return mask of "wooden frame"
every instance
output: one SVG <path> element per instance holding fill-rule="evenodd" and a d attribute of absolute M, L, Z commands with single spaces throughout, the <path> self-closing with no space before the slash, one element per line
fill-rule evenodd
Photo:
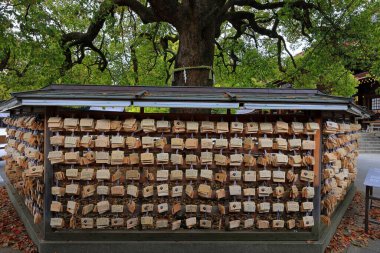
<path fill-rule="evenodd" d="M 320 237 L 320 196 L 321 180 L 320 182 L 322 147 L 322 137 L 320 129 L 313 138 L 316 140 L 316 148 L 314 153 L 315 163 L 313 169 L 315 177 L 314 183 L 315 191 L 313 216 L 315 221 L 315 224 L 311 231 L 296 230 L 280 231 L 271 232 L 271 230 L 233 231 L 198 230 L 194 231 L 190 230 L 170 231 L 148 231 L 140 230 L 136 231 L 122 230 L 62 230 L 52 230 L 49 223 L 51 215 L 50 210 L 50 205 L 52 198 L 50 193 L 50 189 L 53 179 L 52 167 L 47 159 L 47 155 L 50 150 L 50 139 L 51 133 L 47 126 L 47 119 L 58 114 L 62 116 L 70 117 L 74 115 L 92 116 L 102 118 L 105 112 L 70 110 L 66 108 L 52 107 L 45 107 L 45 146 L 44 150 L 45 154 L 45 205 L 43 221 L 44 234 L 43 236 L 44 240 L 49 241 L 67 240 L 68 241 L 121 241 L 142 241 L 146 240 L 155 241 L 165 241 L 169 240 L 178 241 L 202 241 L 206 240 L 217 241 L 269 241 L 273 240 L 300 241 L 310 240 L 317 241 Z M 252 120 L 254 121 L 277 120 L 281 117 L 282 120 L 289 121 L 296 119 L 300 121 L 306 121 L 311 117 L 322 126 L 322 118 L 320 112 L 304 112 L 301 114 L 275 114 L 235 115 L 228 114 L 226 115 L 214 114 L 206 115 L 202 114 L 196 115 L 181 115 L 181 119 L 194 120 L 213 120 L 222 118 L 227 121 L 235 120 L 237 117 L 240 120 Z M 176 119 L 180 116 L 175 114 L 143 113 L 130 113 L 106 112 L 110 116 L 122 116 L 125 118 L 133 116 L 137 118 L 141 116 L 159 119 Z"/>
<path fill-rule="evenodd" d="M 184 120 L 216 120 L 233 121 L 237 118 L 242 121 L 271 121 L 282 120 L 288 122 L 296 121 L 307 122 L 311 118 L 322 127 L 324 120 L 346 121 L 348 115 L 352 121 L 358 117 L 367 118 L 371 115 L 362 108 L 354 104 L 350 99 L 326 95 L 316 90 L 300 89 L 265 89 L 243 88 L 186 87 L 112 86 L 51 85 L 39 90 L 26 92 L 14 93 L 12 99 L 2 104 L 0 109 L 11 111 L 12 115 L 27 113 L 38 113 L 45 116 L 44 143 L 45 167 L 44 212 L 42 224 L 33 224 L 33 217 L 22 201 L 23 197 L 15 192 L 9 180 L 5 179 L 10 197 L 33 239 L 38 246 L 40 252 L 76 252 L 80 247 L 95 252 L 100 252 L 111 249 L 115 252 L 124 252 L 126 248 L 135 252 L 165 252 L 179 246 L 183 252 L 218 250 L 222 252 L 238 251 L 245 252 L 256 249 L 260 252 L 302 252 L 307 250 L 311 252 L 322 252 L 329 242 L 354 195 L 354 185 L 350 185 L 345 199 L 339 203 L 331 217 L 331 226 L 320 223 L 321 214 L 322 162 L 323 136 L 319 130 L 314 137 L 316 147 L 314 151 L 315 165 L 307 169 L 313 170 L 315 177 L 313 183 L 315 194 L 313 201 L 314 209 L 312 213 L 315 223 L 312 229 L 284 230 L 277 231 L 269 230 L 222 231 L 216 230 L 180 230 L 176 231 L 164 230 L 139 230 L 131 231 L 123 228 L 118 230 L 99 229 L 85 230 L 77 229 L 54 230 L 50 226 L 50 206 L 52 199 L 50 189 L 53 183 L 53 167 L 47 159 L 47 154 L 51 150 L 50 143 L 51 132 L 47 127 L 47 119 L 52 116 L 70 117 L 76 114 L 79 119 L 85 117 L 89 114 L 98 119 L 103 118 L 105 113 L 110 117 L 124 119 L 128 117 L 174 120 L 180 118 Z M 121 102 L 118 106 L 123 106 L 127 101 L 132 103 L 141 101 L 160 102 L 174 101 L 186 108 L 186 102 L 202 102 L 211 107 L 217 103 L 235 103 L 239 105 L 239 109 L 249 107 L 247 103 L 255 103 L 258 107 L 251 114 L 241 115 L 232 115 L 230 109 L 220 109 L 226 114 L 197 114 L 149 113 L 142 106 L 139 113 L 88 111 L 71 108 L 69 102 L 91 106 L 91 102 L 108 104 L 108 101 Z M 266 110 L 260 110 L 260 104 L 264 108 L 270 102 L 284 109 L 289 104 L 294 104 L 298 110 L 272 110 L 270 115 Z M 262 155 L 262 151 L 252 150 L 252 155 Z M 301 110 L 306 103 L 310 110 Z M 302 215 L 296 215 L 294 219 L 300 219 Z M 69 106 L 58 107 L 65 103 Z"/>
<path fill-rule="evenodd" d="M 50 226 L 49 222 L 51 217 L 50 206 L 52 200 L 51 191 L 50 192 L 52 182 L 53 174 L 52 166 L 51 165 L 47 158 L 48 154 L 51 150 L 50 139 L 51 135 L 51 131 L 49 131 L 47 122 L 49 117 L 53 116 L 55 112 L 56 107 L 50 108 L 45 107 L 44 110 L 44 166 L 45 170 L 44 179 L 45 189 L 44 196 L 44 204 L 43 227 L 43 232 L 44 230 L 43 239 L 45 240 L 49 238 L 49 236 L 53 231 Z"/>

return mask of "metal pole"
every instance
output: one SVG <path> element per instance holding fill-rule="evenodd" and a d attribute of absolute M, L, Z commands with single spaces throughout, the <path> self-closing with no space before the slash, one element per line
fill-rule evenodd
<path fill-rule="evenodd" d="M 369 202 L 370 188 L 371 188 L 370 186 L 366 186 L 366 190 L 365 203 L 365 233 L 369 234 L 368 233 L 368 229 L 369 217 Z"/>

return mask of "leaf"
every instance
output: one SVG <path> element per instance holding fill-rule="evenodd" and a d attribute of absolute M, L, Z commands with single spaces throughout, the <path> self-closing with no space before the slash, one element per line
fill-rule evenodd
<path fill-rule="evenodd" d="M 346 212 L 339 225 L 335 234 L 326 249 L 326 253 L 337 252 L 345 252 L 347 248 L 351 245 L 362 247 L 367 247 L 369 239 L 380 239 L 380 231 L 379 227 L 372 224 L 370 224 L 370 229 L 369 234 L 365 234 L 364 231 L 364 199 L 363 195 L 358 192 L 355 195 L 353 200 Z"/>
<path fill-rule="evenodd" d="M 345 228 L 343 234 L 346 236 L 350 236 L 351 234 L 350 230 L 346 229 Z"/>
<path fill-rule="evenodd" d="M 16 211 L 13 206 L 8 197 L 6 189 L 4 187 L 0 187 L 0 220 L 2 221 L 0 224 L 0 248 L 4 248 L 8 247 L 28 253 L 33 253 L 37 252 L 37 248 L 29 237 L 23 224 L 18 216 Z"/>

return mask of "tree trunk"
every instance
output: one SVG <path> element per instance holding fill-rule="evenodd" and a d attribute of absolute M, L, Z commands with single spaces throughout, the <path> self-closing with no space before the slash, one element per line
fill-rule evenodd
<path fill-rule="evenodd" d="M 212 68 L 214 55 L 214 42 L 215 30 L 213 24 L 203 28 L 198 24 L 184 22 L 184 27 L 179 30 L 179 46 L 174 69 L 183 68 L 195 67 L 195 68 L 177 71 L 174 72 L 173 86 L 213 86 L 213 81 L 211 69 L 205 68 L 198 68 L 196 67 L 205 66 Z"/>
<path fill-rule="evenodd" d="M 184 68 L 190 68 L 192 69 L 180 70 L 175 71 L 173 79 L 172 86 L 213 86 L 213 73 L 211 69 L 213 67 L 215 40 L 215 18 L 210 17 L 206 18 L 209 14 L 209 10 L 213 9 L 214 1 L 200 1 L 194 2 L 190 1 L 186 1 L 188 6 L 188 10 L 184 16 L 179 26 L 176 27 L 179 34 L 179 47 L 176 58 L 175 65 L 175 69 Z M 186 109 L 182 110 L 176 109 L 175 112 L 180 113 L 208 113 L 211 111 L 207 109 Z M 208 68 L 198 68 L 205 65 Z"/>

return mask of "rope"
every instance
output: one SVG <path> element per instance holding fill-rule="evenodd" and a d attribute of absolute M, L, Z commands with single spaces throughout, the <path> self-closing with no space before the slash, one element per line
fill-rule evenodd
<path fill-rule="evenodd" d="M 183 71 L 184 75 L 184 80 L 186 84 L 187 81 L 187 75 L 186 70 L 199 69 L 206 69 L 210 71 L 209 74 L 209 79 L 214 81 L 214 75 L 213 68 L 210 66 L 202 65 L 200 66 L 182 67 L 178 68 L 174 68 L 173 71 L 173 75 L 176 72 Z"/>

